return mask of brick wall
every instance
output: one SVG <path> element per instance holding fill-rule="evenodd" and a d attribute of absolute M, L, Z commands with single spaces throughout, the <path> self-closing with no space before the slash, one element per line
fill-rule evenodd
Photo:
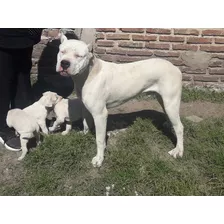
<path fill-rule="evenodd" d="M 119 63 L 136 61 L 139 60 L 154 57 L 158 57 L 167 59 L 180 68 L 183 73 L 185 83 L 195 85 L 215 86 L 224 87 L 224 29 L 182 29 L 138 28 L 98 28 L 96 34 L 96 41 L 95 52 L 101 58 L 107 61 L 111 61 Z"/>
<path fill-rule="evenodd" d="M 224 29 L 178 29 L 146 28 L 97 28 L 95 37 L 93 41 L 95 43 L 94 50 L 97 56 L 107 61 L 112 61 L 117 63 L 130 62 L 153 57 L 159 57 L 167 59 L 180 68 L 183 73 L 184 81 L 185 84 L 195 85 L 212 86 L 224 88 Z M 41 42 L 34 47 L 33 58 L 33 66 L 32 73 L 38 73 L 38 62 L 41 55 L 47 44 L 53 49 L 59 47 L 53 44 L 49 43 L 50 39 L 55 37 L 58 35 L 59 29 L 45 29 L 43 33 Z M 70 28 L 68 32 L 75 32 L 76 28 Z M 47 62 L 45 63 L 40 63 L 47 67 Z M 79 29 L 80 34 L 84 29 Z"/>

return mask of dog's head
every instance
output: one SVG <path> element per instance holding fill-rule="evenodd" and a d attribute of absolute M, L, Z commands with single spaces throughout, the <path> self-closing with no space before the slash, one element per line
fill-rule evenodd
<path fill-rule="evenodd" d="M 48 92 L 44 92 L 42 97 L 40 98 L 39 102 L 44 106 L 47 108 L 51 108 L 57 104 L 57 103 L 63 98 L 56 93 L 55 92 L 47 91 Z"/>
<path fill-rule="evenodd" d="M 61 33 L 61 43 L 59 47 L 59 51 L 57 56 L 57 60 L 56 71 L 63 75 L 63 76 L 76 75 L 86 68 L 88 65 L 90 60 L 93 56 L 93 55 L 90 51 L 91 46 L 79 40 L 71 39 L 68 40 L 66 36 L 65 35 Z"/>

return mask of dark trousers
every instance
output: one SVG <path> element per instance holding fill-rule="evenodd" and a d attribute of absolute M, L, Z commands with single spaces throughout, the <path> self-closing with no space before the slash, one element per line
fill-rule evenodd
<path fill-rule="evenodd" d="M 0 130 L 6 127 L 6 119 L 7 113 L 10 108 L 20 108 L 22 109 L 27 106 L 31 104 L 33 99 L 31 89 L 30 75 L 30 71 L 32 66 L 32 55 L 33 47 L 22 49 L 6 49 L 0 48 Z"/>

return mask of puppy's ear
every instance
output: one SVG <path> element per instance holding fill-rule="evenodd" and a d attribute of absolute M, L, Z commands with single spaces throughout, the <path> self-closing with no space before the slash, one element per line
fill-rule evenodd
<path fill-rule="evenodd" d="M 60 35 L 60 40 L 62 44 L 63 42 L 68 40 L 66 36 L 62 33 Z"/>
<path fill-rule="evenodd" d="M 53 107 L 53 103 L 51 99 L 52 98 L 48 96 L 46 97 L 42 97 L 40 101 L 43 106 L 48 107 Z"/>
<path fill-rule="evenodd" d="M 41 94 L 44 96 L 45 96 L 51 92 L 49 91 L 47 91 Z"/>

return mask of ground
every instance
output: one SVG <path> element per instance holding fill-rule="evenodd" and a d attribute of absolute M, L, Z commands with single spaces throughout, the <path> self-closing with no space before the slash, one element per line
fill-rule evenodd
<path fill-rule="evenodd" d="M 96 152 L 95 137 L 91 134 L 83 135 L 74 130 L 67 136 L 62 136 L 58 133 L 45 137 L 41 146 L 30 152 L 22 163 L 16 160 L 21 152 L 16 153 L 8 151 L 2 147 L 0 153 L 0 195 L 128 195 L 224 195 L 224 102 L 223 93 L 204 92 L 199 90 L 188 90 L 184 89 L 180 112 L 185 129 L 184 139 L 185 151 L 184 158 L 174 160 L 167 152 L 173 148 L 176 140 L 171 127 L 164 124 L 166 119 L 159 104 L 152 97 L 142 96 L 132 100 L 119 107 L 111 109 L 108 124 L 108 130 L 113 131 L 108 140 L 108 145 L 103 166 L 99 169 L 91 167 L 91 159 Z M 204 119 L 197 123 L 190 121 L 185 118 L 194 115 Z M 123 132 L 114 132 L 123 128 Z"/>

